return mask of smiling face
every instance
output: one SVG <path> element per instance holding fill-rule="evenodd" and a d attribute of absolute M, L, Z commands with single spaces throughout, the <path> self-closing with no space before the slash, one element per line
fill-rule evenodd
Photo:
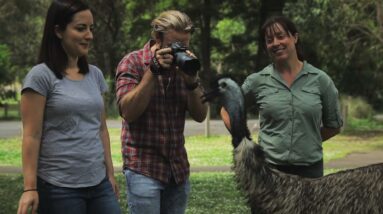
<path fill-rule="evenodd" d="M 61 39 L 61 44 L 63 48 L 69 57 L 73 58 L 77 58 L 88 54 L 90 43 L 93 39 L 93 18 L 92 14 L 90 10 L 85 10 L 75 13 L 71 21 L 62 32 L 57 25 L 55 30 L 57 37 Z"/>
<path fill-rule="evenodd" d="M 265 44 L 267 51 L 273 62 L 278 63 L 285 61 L 286 61 L 293 56 L 297 56 L 297 53 L 295 45 L 298 40 L 298 34 L 293 35 L 292 36 L 290 32 L 286 32 L 280 24 L 276 23 L 266 29 L 265 38 Z"/>

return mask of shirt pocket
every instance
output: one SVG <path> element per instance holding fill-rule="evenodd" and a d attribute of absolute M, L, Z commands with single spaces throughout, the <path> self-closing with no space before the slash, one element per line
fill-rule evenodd
<path fill-rule="evenodd" d="M 277 88 L 268 88 L 264 89 L 261 89 L 259 93 L 258 93 L 256 97 L 257 103 L 260 109 L 269 108 L 267 107 L 272 107 L 275 102 L 279 100 L 280 100 L 279 95 L 279 89 Z"/>
<path fill-rule="evenodd" d="M 257 100 L 267 99 L 274 94 L 278 93 L 279 89 L 275 88 L 268 88 L 266 89 L 260 89 L 262 90 L 258 93 L 257 98 Z"/>
<path fill-rule="evenodd" d="M 302 88 L 302 94 L 301 92 L 302 97 L 301 98 L 303 103 L 308 104 L 306 105 L 314 106 L 321 105 L 321 94 L 318 88 L 313 88 L 306 87 Z"/>

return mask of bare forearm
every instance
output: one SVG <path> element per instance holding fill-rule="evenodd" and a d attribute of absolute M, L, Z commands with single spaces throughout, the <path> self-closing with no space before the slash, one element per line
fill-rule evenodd
<path fill-rule="evenodd" d="M 101 136 L 103 144 L 104 152 L 104 156 L 107 172 L 108 176 L 113 175 L 114 173 L 113 161 L 112 160 L 111 151 L 109 134 L 107 130 L 103 130 L 101 133 Z"/>
<path fill-rule="evenodd" d="M 24 184 L 24 189 L 36 189 L 37 185 L 37 165 L 39 153 L 40 143 L 40 139 L 35 138 L 26 136 L 23 136 L 22 151 L 22 157 Z"/>
<path fill-rule="evenodd" d="M 138 118 L 146 109 L 150 101 L 152 95 L 156 86 L 156 77 L 152 75 L 148 69 L 145 73 L 141 82 L 133 90 L 129 92 L 121 99 L 120 104 L 120 109 L 122 113 L 123 118 L 129 122 L 131 122 Z"/>
<path fill-rule="evenodd" d="M 200 122 L 204 121 L 206 117 L 208 108 L 207 103 L 202 103 L 201 97 L 203 94 L 202 89 L 199 87 L 192 91 L 189 91 L 188 94 L 188 107 L 190 115 L 195 121 Z"/>
<path fill-rule="evenodd" d="M 322 142 L 326 141 L 327 140 L 340 133 L 340 128 L 330 128 L 322 127 L 320 131 L 321 132 Z"/>

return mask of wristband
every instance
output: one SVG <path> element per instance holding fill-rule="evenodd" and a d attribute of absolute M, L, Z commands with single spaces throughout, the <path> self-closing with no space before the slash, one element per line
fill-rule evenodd
<path fill-rule="evenodd" d="M 23 194 L 25 192 L 32 191 L 36 191 L 37 192 L 39 190 L 35 189 L 25 189 L 27 190 L 23 190 Z"/>
<path fill-rule="evenodd" d="M 200 84 L 199 81 L 197 81 L 189 85 L 187 84 L 185 84 L 187 90 L 192 91 L 196 89 Z"/>
<path fill-rule="evenodd" d="M 156 54 L 157 50 L 156 50 L 153 57 L 151 58 L 150 65 L 150 69 L 153 75 L 161 75 L 163 70 L 163 69 L 155 56 L 156 56 Z"/>

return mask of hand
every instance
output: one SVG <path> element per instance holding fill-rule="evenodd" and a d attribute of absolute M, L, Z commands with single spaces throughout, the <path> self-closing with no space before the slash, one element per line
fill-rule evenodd
<path fill-rule="evenodd" d="M 113 175 L 108 177 L 111 184 L 114 192 L 118 200 L 119 198 L 119 189 L 116 181 L 114 176 Z"/>
<path fill-rule="evenodd" d="M 38 193 L 37 191 L 29 191 L 23 193 L 19 201 L 19 205 L 18 209 L 17 214 L 25 214 L 29 213 L 28 211 L 31 207 L 31 214 L 35 214 L 37 213 L 37 209 L 39 204 L 39 200 Z"/>
<path fill-rule="evenodd" d="M 169 69 L 172 66 L 173 62 L 173 57 L 171 48 L 163 48 L 161 49 L 157 49 L 155 52 L 155 56 L 161 67 L 165 69 Z"/>

